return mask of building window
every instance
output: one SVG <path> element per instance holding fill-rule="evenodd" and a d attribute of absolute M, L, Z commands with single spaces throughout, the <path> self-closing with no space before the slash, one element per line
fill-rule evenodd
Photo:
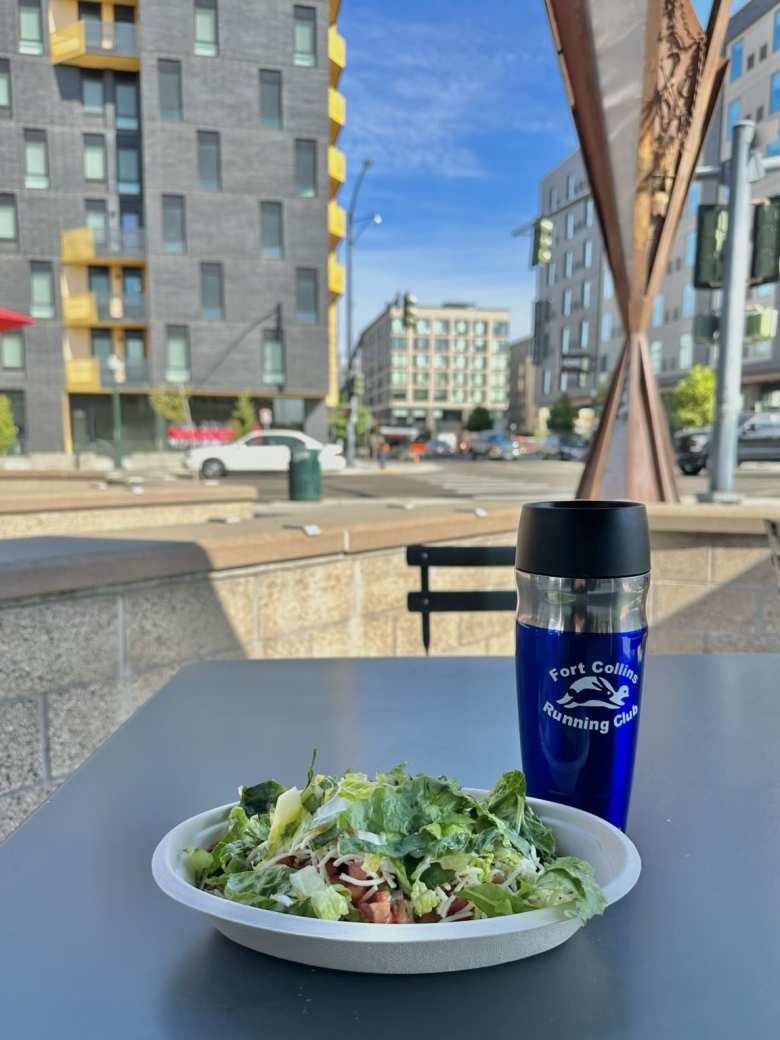
<path fill-rule="evenodd" d="M 693 316 L 695 311 L 695 291 L 693 286 L 689 284 L 684 287 L 682 297 L 682 317 L 689 318 Z"/>
<path fill-rule="evenodd" d="M 107 362 L 113 355 L 112 331 L 108 329 L 92 329 L 90 332 L 90 345 L 92 356 L 103 362 Z"/>
<path fill-rule="evenodd" d="M 263 330 L 262 382 L 267 385 L 282 386 L 285 382 L 285 364 L 284 349 L 280 330 L 273 328 Z"/>
<path fill-rule="evenodd" d="M 653 341 L 650 346 L 650 356 L 652 367 L 654 372 L 658 373 L 662 370 L 663 350 L 663 345 L 662 341 Z"/>
<path fill-rule="evenodd" d="M 679 369 L 688 369 L 692 366 L 693 360 L 693 336 L 689 333 L 683 333 L 680 338 Z"/>
<path fill-rule="evenodd" d="M 685 244 L 685 253 L 684 258 L 687 265 L 692 266 L 695 264 L 696 254 L 696 240 L 697 236 L 695 231 L 691 231 L 686 235 Z"/>
<path fill-rule="evenodd" d="M 592 283 L 590 279 L 585 279 L 582 284 L 581 297 L 581 304 L 584 309 L 591 307 L 592 287 Z"/>
<path fill-rule="evenodd" d="M 296 317 L 299 322 L 314 324 L 318 323 L 318 285 L 317 270 L 312 268 L 297 268 L 296 273 Z"/>
<path fill-rule="evenodd" d="M 20 0 L 19 9 L 19 54 L 43 55 L 43 33 L 40 0 Z"/>
<path fill-rule="evenodd" d="M 764 118 L 764 114 L 765 114 L 763 105 L 758 105 L 756 109 L 756 121 L 761 122 Z"/>
<path fill-rule="evenodd" d="M 215 191 L 221 188 L 220 134 L 216 132 L 204 131 L 197 131 L 197 158 L 199 187 L 204 190 Z"/>
<path fill-rule="evenodd" d="M 575 231 L 575 214 L 570 210 L 566 215 L 565 220 L 565 226 L 564 231 L 565 239 L 569 240 L 573 238 Z"/>
<path fill-rule="evenodd" d="M 612 275 L 610 270 L 607 267 L 604 271 L 603 280 L 602 295 L 605 300 L 613 298 L 614 288 L 614 284 Z"/>
<path fill-rule="evenodd" d="M 559 387 L 561 392 L 566 392 L 568 388 L 569 376 L 569 372 L 562 372 L 560 375 Z"/>
<path fill-rule="evenodd" d="M 83 164 L 84 176 L 87 181 L 105 183 L 107 174 L 106 169 L 106 148 L 104 136 L 99 134 L 84 134 L 83 139 Z"/>
<path fill-rule="evenodd" d="M 145 362 L 146 358 L 145 343 L 145 336 L 143 330 L 125 330 L 123 338 L 125 363 L 127 372 L 131 372 L 138 378 L 145 378 Z"/>
<path fill-rule="evenodd" d="M 12 95 L 10 65 L 8 59 L 4 59 L 0 58 L 0 115 L 7 116 L 11 115 L 12 101 Z"/>
<path fill-rule="evenodd" d="M 552 260 L 547 264 L 546 283 L 548 287 L 553 287 L 555 283 L 556 271 L 556 265 L 554 260 Z"/>
<path fill-rule="evenodd" d="M 52 264 L 48 262 L 35 262 L 31 263 L 31 296 L 30 312 L 31 316 L 38 319 L 53 319 L 55 315 L 54 282 Z"/>
<path fill-rule="evenodd" d="M 165 378 L 167 382 L 181 384 L 191 380 L 191 362 L 189 336 L 187 328 L 183 326 L 166 326 L 166 365 Z"/>
<path fill-rule="evenodd" d="M 457 335 L 463 336 L 468 335 L 469 331 L 469 322 L 460 318 L 459 320 L 456 320 L 454 328 Z M 495 329 L 494 327 L 494 335 L 495 333 Z"/>
<path fill-rule="evenodd" d="M 564 326 L 561 331 L 561 354 L 569 354 L 571 343 L 571 330 L 569 326 Z"/>
<path fill-rule="evenodd" d="M 88 270 L 88 284 L 89 292 L 94 295 L 99 308 L 106 308 L 110 305 L 111 295 L 111 277 L 110 268 L 105 266 L 90 266 Z"/>
<path fill-rule="evenodd" d="M 573 270 L 573 254 L 571 251 L 567 251 L 564 256 L 564 277 L 569 278 L 572 276 Z"/>
<path fill-rule="evenodd" d="M 281 72 L 274 70 L 260 70 L 260 121 L 262 127 L 278 129 L 282 127 L 282 81 Z"/>
<path fill-rule="evenodd" d="M 86 114 L 103 116 L 105 98 L 104 85 L 104 76 L 102 71 L 86 70 L 81 70 L 81 97 L 83 109 Z"/>
<path fill-rule="evenodd" d="M 443 319 L 434 319 L 432 325 L 434 334 L 443 335 L 448 335 L 450 330 L 450 324 L 449 320 Z"/>
<path fill-rule="evenodd" d="M 551 371 L 547 369 L 543 370 L 542 391 L 545 396 L 549 395 L 551 391 L 552 377 Z"/>
<path fill-rule="evenodd" d="M 217 0 L 195 0 L 195 34 L 194 51 L 196 55 L 212 57 L 218 55 L 218 21 Z"/>
<path fill-rule="evenodd" d="M 222 320 L 225 316 L 224 303 L 223 272 L 222 263 L 201 263 L 201 302 L 203 318 L 211 320 Z"/>
<path fill-rule="evenodd" d="M 265 258 L 271 258 L 278 259 L 283 257 L 283 227 L 282 204 L 278 202 L 261 202 L 261 255 Z"/>
<path fill-rule="evenodd" d="M 602 313 L 601 326 L 601 342 L 603 343 L 607 342 L 612 338 L 613 330 L 613 315 L 609 310 Z"/>
<path fill-rule="evenodd" d="M 18 228 L 15 197 L 10 194 L 0 194 L 0 241 L 9 241 L 16 242 L 18 235 Z"/>
<path fill-rule="evenodd" d="M 23 370 L 25 363 L 24 339 L 21 332 L 15 331 L 0 334 L 0 367 L 5 370 Z"/>
<path fill-rule="evenodd" d="M 317 64 L 316 43 L 316 12 L 314 8 L 295 5 L 294 10 L 294 64 L 298 66 L 313 67 Z"/>
<path fill-rule="evenodd" d="M 759 55 L 759 60 L 763 61 L 767 58 L 768 54 L 768 48 L 767 44 L 763 44 L 760 48 Z"/>
<path fill-rule="evenodd" d="M 742 76 L 743 70 L 744 40 L 739 40 L 732 45 L 731 52 L 730 77 L 730 82 L 735 82 Z"/>
<path fill-rule="evenodd" d="M 181 64 L 178 60 L 158 59 L 158 90 L 160 119 L 168 121 L 181 121 L 183 116 Z"/>
<path fill-rule="evenodd" d="M 162 195 L 162 212 L 163 244 L 165 253 L 185 253 L 186 245 L 185 201 L 182 196 Z"/>
<path fill-rule="evenodd" d="M 660 292 L 656 297 L 653 305 L 651 323 L 653 327 L 657 327 L 663 324 L 664 320 L 664 295 Z"/>
<path fill-rule="evenodd" d="M 770 92 L 769 109 L 770 113 L 774 113 L 780 109 L 780 72 L 774 72 L 770 81 Z M 731 111 L 731 104 L 729 107 L 729 114 Z"/>
<path fill-rule="evenodd" d="M 588 319 L 582 319 L 580 326 L 580 340 L 579 344 L 581 349 L 587 349 L 589 345 L 589 326 L 590 324 Z"/>
<path fill-rule="evenodd" d="M 548 208 L 551 212 L 558 208 L 559 200 L 558 193 L 556 188 L 553 187 L 549 189 L 548 198 Z"/>
<path fill-rule="evenodd" d="M 136 77 L 125 77 L 115 72 L 114 76 L 115 86 L 115 101 L 116 123 L 117 128 L 121 130 L 137 130 L 139 125 L 138 87 Z"/>
<path fill-rule="evenodd" d="M 117 137 L 117 181 L 120 194 L 129 195 L 140 195 L 141 185 L 140 158 L 137 134 L 118 132 Z"/>
<path fill-rule="evenodd" d="M 33 189 L 49 189 L 49 175 L 46 131 L 38 130 L 24 130 L 25 165 L 25 187 Z"/>
<path fill-rule="evenodd" d="M 774 18 L 773 43 L 773 50 L 776 51 L 780 48 L 780 11 L 776 11 Z M 765 53 L 763 57 L 767 57 Z"/>
<path fill-rule="evenodd" d="M 727 106 L 727 139 L 731 140 L 733 133 L 733 129 L 736 123 L 740 120 L 741 114 L 741 103 L 740 99 L 735 99 Z M 772 87 L 772 96 L 774 93 L 774 81 Z"/>
<path fill-rule="evenodd" d="M 576 192 L 576 177 L 575 173 L 568 173 L 566 180 L 566 196 L 567 200 L 571 200 L 574 196 Z"/>
<path fill-rule="evenodd" d="M 701 183 L 698 181 L 693 181 L 690 186 L 688 194 L 688 200 L 687 209 L 689 214 L 696 214 L 700 203 L 701 195 Z"/>
<path fill-rule="evenodd" d="M 593 198 L 588 198 L 585 204 L 585 225 L 592 228 L 594 216 L 594 207 Z"/>
<path fill-rule="evenodd" d="M 106 244 L 108 235 L 107 204 L 105 200 L 99 199 L 86 200 L 85 204 L 86 224 L 92 230 L 95 243 L 101 245 Z"/>
<path fill-rule="evenodd" d="M 583 243 L 583 266 L 588 270 L 592 265 L 593 253 L 592 240 L 588 239 Z"/>
<path fill-rule="evenodd" d="M 780 155 L 780 133 L 773 140 L 768 143 L 766 150 L 767 156 L 775 156 Z"/>
<path fill-rule="evenodd" d="M 564 316 L 568 316 L 571 314 L 572 306 L 572 292 L 571 288 L 566 288 L 562 294 L 562 312 Z"/>
<path fill-rule="evenodd" d="M 317 160 L 316 142 L 311 140 L 295 140 L 295 186 L 296 194 L 302 197 L 308 198 L 315 197 L 317 190 L 316 164 Z"/>

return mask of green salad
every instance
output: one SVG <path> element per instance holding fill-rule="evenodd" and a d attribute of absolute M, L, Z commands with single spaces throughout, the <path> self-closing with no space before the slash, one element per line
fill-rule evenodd
<path fill-rule="evenodd" d="M 185 850 L 194 883 L 201 889 L 235 902 L 274 911 L 323 919 L 387 924 L 452 922 L 514 914 L 547 907 L 560 907 L 567 916 L 585 921 L 604 910 L 606 901 L 589 863 L 571 856 L 556 857 L 554 835 L 527 803 L 525 775 L 518 771 L 504 773 L 484 800 L 474 797 L 451 778 L 407 774 L 402 765 L 372 778 L 349 770 L 340 776 L 315 773 L 313 759 L 304 789 L 286 788 L 275 779 L 239 789 L 241 803 L 230 810 L 224 835 L 211 849 L 191 848 Z"/>

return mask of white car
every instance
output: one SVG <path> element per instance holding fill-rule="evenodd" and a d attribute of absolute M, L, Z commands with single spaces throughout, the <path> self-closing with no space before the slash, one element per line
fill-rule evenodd
<path fill-rule="evenodd" d="M 295 430 L 270 429 L 262 431 L 254 431 L 227 445 L 214 445 L 189 450 L 184 455 L 183 464 L 188 469 L 210 479 L 222 477 L 229 473 L 260 472 L 287 472 L 292 451 L 301 448 L 318 450 L 320 466 L 323 472 L 335 472 L 345 469 L 345 460 L 340 447 L 332 444 L 325 445 L 310 436 Z"/>

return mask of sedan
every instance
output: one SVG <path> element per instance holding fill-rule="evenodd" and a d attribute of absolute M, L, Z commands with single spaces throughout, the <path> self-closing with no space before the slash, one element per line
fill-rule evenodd
<path fill-rule="evenodd" d="M 517 459 L 523 454 L 519 445 L 513 438 L 501 433 L 490 433 L 472 437 L 469 444 L 469 453 L 472 459 L 484 458 L 498 460 L 510 460 Z"/>
<path fill-rule="evenodd" d="M 268 430 L 264 431 L 253 431 L 228 445 L 215 445 L 187 451 L 183 459 L 184 466 L 189 470 L 209 479 L 219 478 L 231 473 L 266 472 L 287 472 L 292 452 L 302 449 L 319 450 L 319 461 L 322 472 L 335 472 L 345 469 L 345 460 L 340 447 L 332 444 L 325 445 L 304 433 L 292 430 Z"/>

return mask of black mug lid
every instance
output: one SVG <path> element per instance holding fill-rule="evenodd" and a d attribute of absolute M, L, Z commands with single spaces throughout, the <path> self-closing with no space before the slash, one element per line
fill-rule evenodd
<path fill-rule="evenodd" d="M 643 574 L 650 571 L 650 549 L 646 507 L 639 502 L 572 500 L 523 504 L 518 530 L 516 560 L 517 569 L 528 573 L 569 578 L 609 578 Z"/>

